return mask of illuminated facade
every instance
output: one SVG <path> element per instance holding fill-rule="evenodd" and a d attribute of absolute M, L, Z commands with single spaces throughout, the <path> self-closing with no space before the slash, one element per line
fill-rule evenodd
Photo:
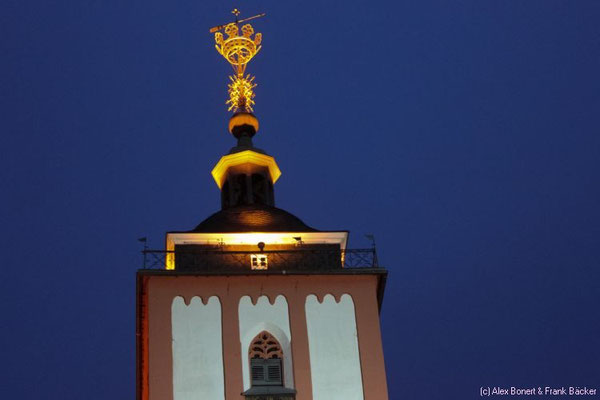
<path fill-rule="evenodd" d="M 137 400 L 289 400 L 387 400 L 387 389 L 379 322 L 379 315 L 387 272 L 378 265 L 374 249 L 347 249 L 348 231 L 320 231 L 308 226 L 297 217 L 275 206 L 274 184 L 281 174 L 274 158 L 253 146 L 252 139 L 258 129 L 258 121 L 251 111 L 251 96 L 246 93 L 246 99 L 231 97 L 238 106 L 229 123 L 229 130 L 237 140 L 237 145 L 216 164 L 212 174 L 221 191 L 221 209 L 189 231 L 167 232 L 166 250 L 145 250 L 150 263 L 137 273 Z M 224 26 L 229 39 L 217 36 L 218 51 L 226 58 L 247 57 L 245 64 L 258 52 L 260 39 L 250 39 L 252 30 L 244 26 L 242 39 L 236 36 L 239 31 L 235 23 Z M 249 41 L 253 44 L 254 54 L 244 52 Z M 237 56 L 230 55 L 236 45 Z M 228 51 L 227 40 L 233 40 Z"/>

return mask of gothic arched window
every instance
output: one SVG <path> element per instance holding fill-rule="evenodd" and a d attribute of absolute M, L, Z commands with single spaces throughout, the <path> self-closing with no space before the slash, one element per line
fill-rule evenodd
<path fill-rule="evenodd" d="M 275 337 L 267 331 L 263 331 L 256 336 L 251 342 L 249 351 L 251 382 L 252 386 L 283 386 L 282 362 L 283 354 L 281 346 Z"/>

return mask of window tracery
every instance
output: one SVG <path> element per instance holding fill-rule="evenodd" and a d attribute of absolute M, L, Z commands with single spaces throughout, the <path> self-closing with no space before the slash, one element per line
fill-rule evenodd
<path fill-rule="evenodd" d="M 252 341 L 249 348 L 250 369 L 252 386 L 283 386 L 282 362 L 283 354 L 281 346 L 275 337 L 267 331 L 263 331 L 256 336 Z"/>

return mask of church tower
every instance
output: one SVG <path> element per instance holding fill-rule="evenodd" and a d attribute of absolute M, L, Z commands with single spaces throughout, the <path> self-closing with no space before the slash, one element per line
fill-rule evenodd
<path fill-rule="evenodd" d="M 259 51 L 262 37 L 248 24 L 242 25 L 235 10 L 236 22 L 213 28 L 217 50 L 235 69 L 229 85 L 229 107 L 234 113 L 229 122 L 229 130 L 238 143 L 212 169 L 212 175 L 221 192 L 221 209 L 201 222 L 193 230 L 167 232 L 165 250 L 144 250 L 145 266 L 137 272 L 136 347 L 137 400 L 388 400 L 379 318 L 387 271 L 378 266 L 375 249 L 347 249 L 348 230 L 317 230 L 290 213 L 275 206 L 274 186 L 281 173 L 274 158 L 254 145 L 252 139 L 259 129 L 258 119 L 253 114 L 255 78 L 245 74 L 246 65 Z"/>

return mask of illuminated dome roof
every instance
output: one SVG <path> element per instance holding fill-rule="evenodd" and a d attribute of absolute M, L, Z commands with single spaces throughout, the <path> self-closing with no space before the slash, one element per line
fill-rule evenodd
<path fill-rule="evenodd" d="M 298 218 L 287 211 L 272 206 L 253 204 L 255 205 L 242 205 L 228 208 L 215 213 L 203 221 L 190 232 L 203 233 L 221 233 L 256 232 L 317 232 L 317 230 L 308 226 Z"/>

